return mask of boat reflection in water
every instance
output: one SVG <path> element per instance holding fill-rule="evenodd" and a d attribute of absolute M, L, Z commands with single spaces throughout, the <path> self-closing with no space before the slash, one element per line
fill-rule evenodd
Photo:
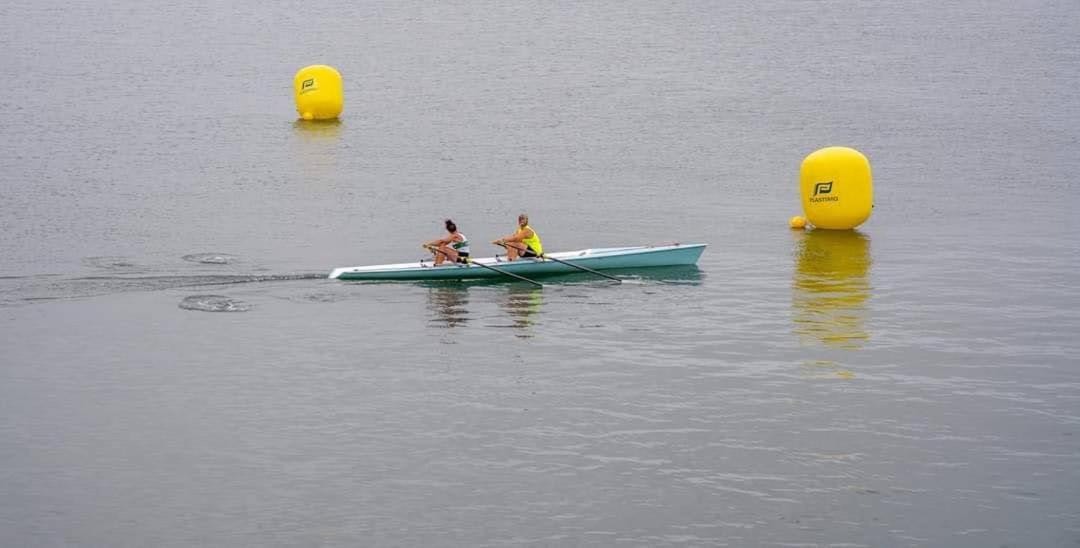
<path fill-rule="evenodd" d="M 534 324 L 536 317 L 543 305 L 543 289 L 538 287 L 519 284 L 510 284 L 498 302 L 501 308 L 513 319 L 510 327 L 517 329 L 515 336 L 522 338 L 531 338 L 532 334 L 529 328 Z"/>
<path fill-rule="evenodd" d="M 470 311 L 470 290 L 482 301 L 487 301 L 489 295 L 495 295 L 496 304 L 511 320 L 509 324 L 501 323 L 496 326 L 515 328 L 517 337 L 528 338 L 533 336 L 530 329 L 535 323 L 544 303 L 544 288 L 498 278 L 473 280 L 421 281 L 413 282 L 427 289 L 427 307 L 430 314 L 430 323 L 442 327 L 451 328 L 464 326 L 475 317 Z M 677 266 L 607 271 L 621 278 L 627 283 L 650 284 L 660 283 L 699 285 L 704 277 L 696 265 Z M 546 286 L 565 284 L 575 285 L 615 283 L 588 273 L 574 273 L 542 278 Z"/>
<path fill-rule="evenodd" d="M 425 284 L 428 288 L 428 309 L 431 314 L 430 322 L 441 327 L 452 328 L 465 325 L 470 320 L 468 311 L 469 297 L 469 289 L 467 285 L 456 283 L 444 283 L 432 282 Z"/>
<path fill-rule="evenodd" d="M 793 315 L 794 329 L 804 346 L 823 345 L 829 349 L 859 350 L 869 338 L 866 326 L 868 314 L 867 302 L 871 291 L 869 275 L 871 265 L 870 240 L 865 234 L 852 230 L 815 230 L 795 232 L 795 264 L 793 280 Z M 818 361 L 810 363 L 815 367 L 834 367 L 831 361 Z"/>
<path fill-rule="evenodd" d="M 611 274 L 630 282 L 637 281 L 652 283 L 699 285 L 704 277 L 700 269 L 695 265 L 679 265 L 675 266 L 656 267 L 643 269 L 613 270 L 605 272 Z"/>
<path fill-rule="evenodd" d="M 533 336 L 527 330 L 535 323 L 535 317 L 543 306 L 543 288 L 514 283 L 497 283 L 487 280 L 467 281 L 441 281 L 417 282 L 428 289 L 427 306 L 430 316 L 429 322 L 435 326 L 448 328 L 463 327 L 476 317 L 477 302 L 472 303 L 473 309 L 470 313 L 470 291 L 475 291 L 474 297 L 479 298 L 481 309 L 490 306 L 490 300 L 494 299 L 497 307 L 507 314 L 511 320 L 509 324 L 500 322 L 495 327 L 509 327 L 519 331 L 516 336 L 526 338 Z"/>

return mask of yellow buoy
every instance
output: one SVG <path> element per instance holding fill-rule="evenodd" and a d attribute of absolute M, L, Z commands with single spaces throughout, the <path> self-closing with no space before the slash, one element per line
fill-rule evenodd
<path fill-rule="evenodd" d="M 296 74 L 294 80 L 294 91 L 297 109 L 301 118 L 305 120 L 329 120 L 336 119 L 342 111 L 344 99 L 342 78 L 339 72 L 332 67 L 324 65 L 312 65 L 300 69 Z"/>
<path fill-rule="evenodd" d="M 803 208 L 809 222 L 818 228 L 831 229 L 852 229 L 864 222 L 870 216 L 873 205 L 873 191 L 870 165 L 866 157 L 856 150 L 845 147 L 828 147 L 814 152 L 806 157 L 802 163 L 800 173 L 800 186 Z"/>
<path fill-rule="evenodd" d="M 789 221 L 789 226 L 793 229 L 804 229 L 806 226 L 806 219 L 801 216 L 792 216 Z"/>

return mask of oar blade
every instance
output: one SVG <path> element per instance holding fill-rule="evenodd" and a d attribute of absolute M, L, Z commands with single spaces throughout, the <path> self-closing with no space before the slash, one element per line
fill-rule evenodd
<path fill-rule="evenodd" d="M 505 270 L 468 259 L 468 264 L 474 264 L 491 270 L 496 272 L 534 285 L 538 287 L 542 287 L 544 286 L 540 283 L 520 275 L 505 271 Z"/>
<path fill-rule="evenodd" d="M 551 257 L 547 255 L 542 255 L 542 258 L 554 261 L 574 268 L 586 272 L 609 279 L 621 284 L 623 280 L 619 278 L 606 274 L 597 271 L 586 267 Z"/>

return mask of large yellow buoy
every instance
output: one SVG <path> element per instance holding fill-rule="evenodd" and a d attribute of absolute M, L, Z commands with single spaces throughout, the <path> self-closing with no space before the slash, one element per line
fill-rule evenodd
<path fill-rule="evenodd" d="M 866 157 L 856 150 L 845 147 L 828 147 L 813 152 L 803 160 L 800 172 L 800 186 L 803 208 L 808 221 L 817 228 L 832 229 L 852 229 L 864 222 L 870 216 L 873 205 L 873 191 L 870 165 Z"/>
<path fill-rule="evenodd" d="M 298 70 L 294 79 L 294 91 L 297 109 L 301 118 L 305 120 L 329 120 L 336 119 L 342 111 L 344 99 L 342 78 L 339 72 L 332 67 L 324 65 L 311 65 Z"/>

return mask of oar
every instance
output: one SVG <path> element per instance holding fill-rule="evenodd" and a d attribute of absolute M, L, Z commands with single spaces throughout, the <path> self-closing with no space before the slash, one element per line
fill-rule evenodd
<path fill-rule="evenodd" d="M 544 286 L 540 283 L 525 277 L 497 268 L 481 263 L 474 261 L 470 258 L 466 258 L 467 264 L 474 264 L 513 278 L 532 284 L 539 287 L 543 287 Z M 449 257 L 447 253 L 437 247 L 431 246 L 424 246 L 429 249 L 441 253 L 446 256 Z"/>
<path fill-rule="evenodd" d="M 615 281 L 619 283 L 624 282 L 620 278 L 614 277 L 580 265 L 575 264 L 552 257 L 545 254 L 541 254 L 540 257 L 546 259 L 554 261 L 577 269 L 586 272 L 601 276 Z M 507 244 L 495 244 L 506 248 Z"/>

